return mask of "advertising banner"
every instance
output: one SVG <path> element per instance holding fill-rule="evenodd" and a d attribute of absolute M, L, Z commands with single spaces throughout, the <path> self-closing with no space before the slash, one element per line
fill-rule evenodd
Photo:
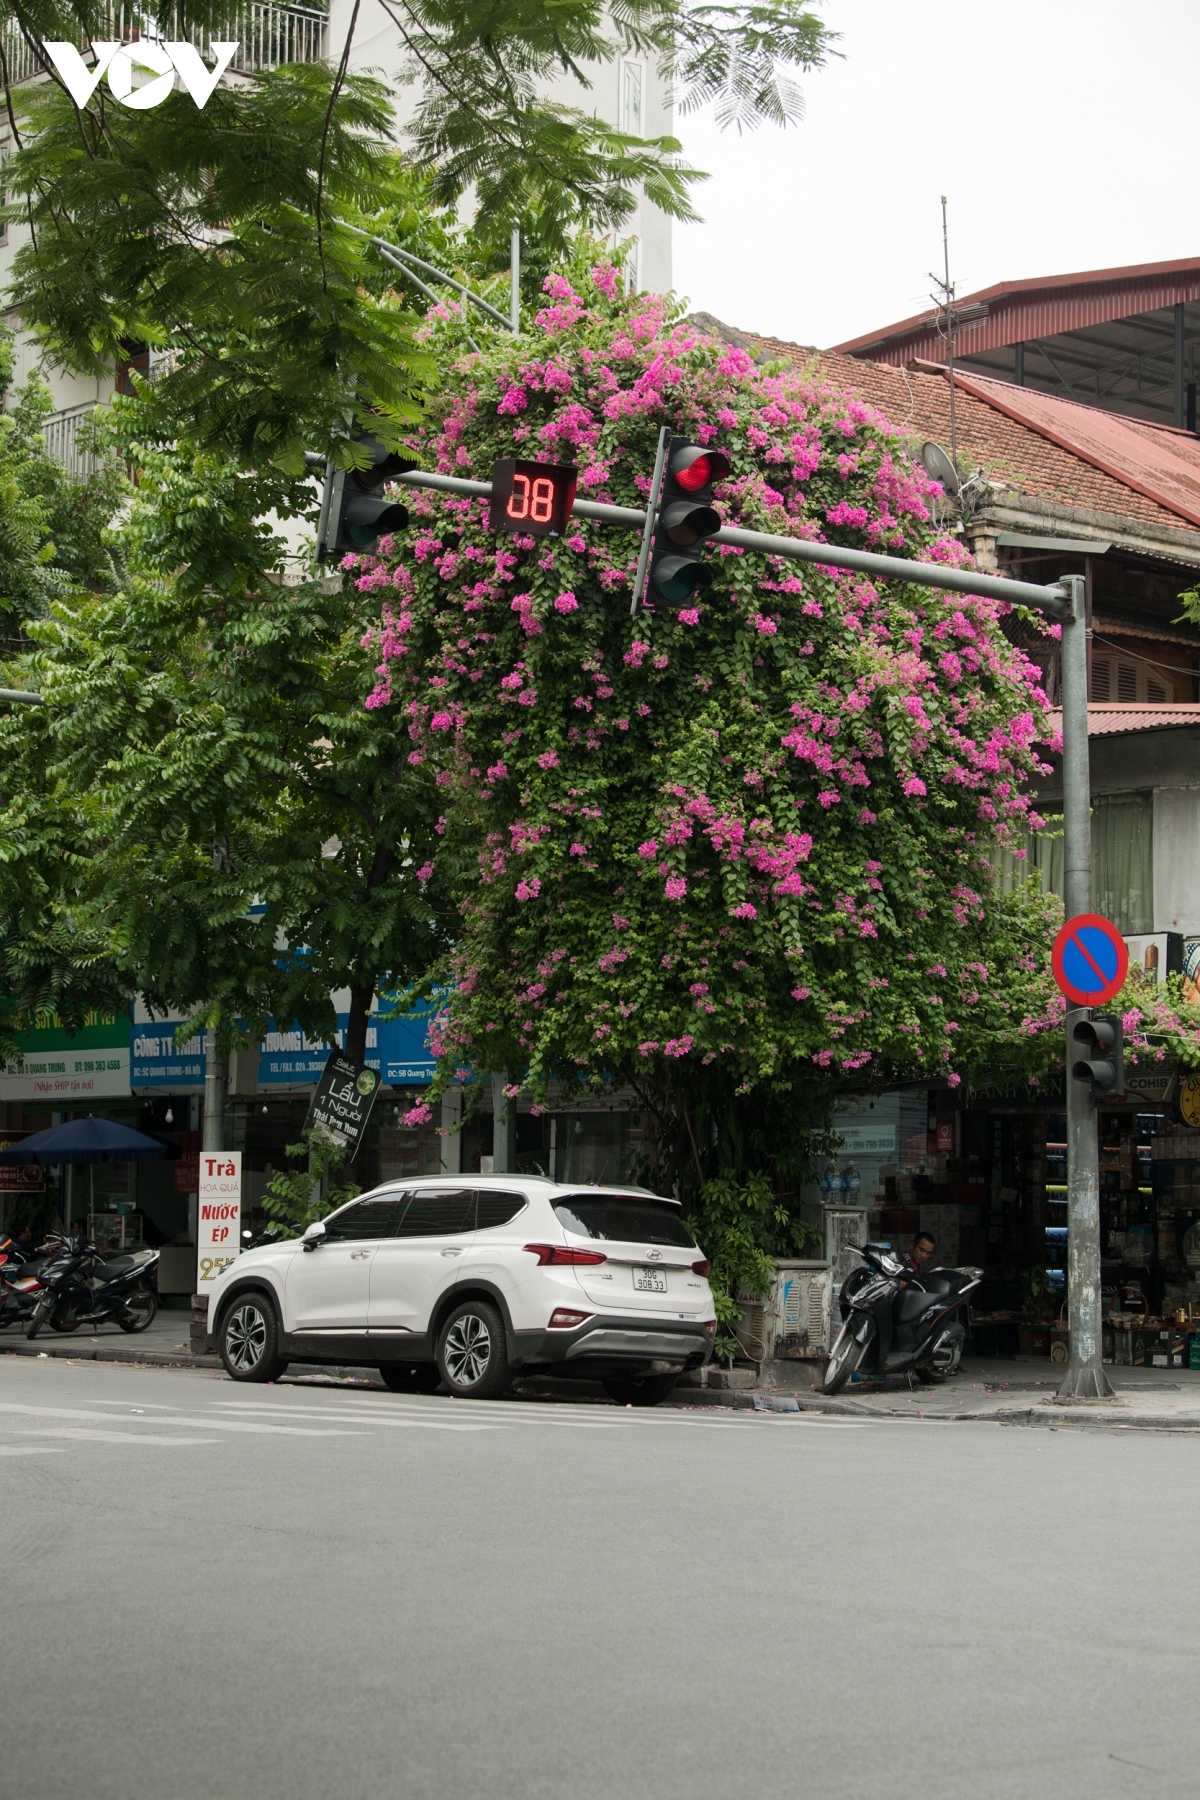
<path fill-rule="evenodd" d="M 42 1192 L 45 1188 L 45 1170 L 34 1161 L 27 1165 L 0 1165 L 0 1194 L 15 1192 Z M 33 1133 L 19 1131 L 13 1132 L 0 1131 L 0 1149 L 8 1149 Z"/>
<path fill-rule="evenodd" d="M 200 1152 L 199 1167 L 196 1293 L 203 1293 L 241 1252 L 241 1182 L 242 1152 Z"/>
<path fill-rule="evenodd" d="M 127 1014 L 111 1016 L 89 1015 L 79 1033 L 69 1034 L 55 1015 L 19 1037 L 22 1060 L 0 1064 L 0 1101 L 50 1100 L 68 1103 L 130 1095 L 131 1017 Z"/>
<path fill-rule="evenodd" d="M 329 1055 L 306 1119 L 306 1127 L 320 1131 L 323 1137 L 345 1148 L 348 1161 L 356 1154 L 381 1083 L 379 1072 L 368 1066 L 360 1065 L 334 1052 Z"/>

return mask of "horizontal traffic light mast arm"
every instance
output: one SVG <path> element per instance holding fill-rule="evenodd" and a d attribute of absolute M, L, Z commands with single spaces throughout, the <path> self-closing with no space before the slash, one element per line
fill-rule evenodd
<path fill-rule="evenodd" d="M 924 586 L 1001 600 L 1038 609 L 1059 622 L 1072 617 L 1067 590 L 1058 586 L 1042 586 L 1002 577 L 827 544 L 726 527 L 704 541 L 815 564 L 827 568 L 850 569 L 888 579 L 909 580 Z M 491 496 L 491 483 L 414 470 L 394 478 L 401 484 L 487 498 Z M 573 514 L 582 518 L 642 529 L 647 518 L 643 510 L 575 499 Z"/>

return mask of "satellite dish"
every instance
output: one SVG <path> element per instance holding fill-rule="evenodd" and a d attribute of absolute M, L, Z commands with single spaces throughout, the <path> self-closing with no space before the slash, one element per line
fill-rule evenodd
<path fill-rule="evenodd" d="M 960 480 L 956 469 L 948 456 L 936 442 L 928 441 L 921 445 L 920 459 L 925 470 L 931 478 L 941 483 L 945 492 L 952 495 L 958 495 L 960 487 Z"/>

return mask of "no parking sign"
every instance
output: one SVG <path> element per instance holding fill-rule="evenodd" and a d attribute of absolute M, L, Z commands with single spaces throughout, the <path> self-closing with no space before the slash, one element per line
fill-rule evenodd
<path fill-rule="evenodd" d="M 1074 916 L 1063 924 L 1055 939 L 1052 951 L 1052 968 L 1057 985 L 1069 1000 L 1080 1006 L 1101 1006 L 1119 993 L 1126 979 L 1129 957 L 1124 937 L 1111 922 L 1100 915 L 1088 913 Z"/>

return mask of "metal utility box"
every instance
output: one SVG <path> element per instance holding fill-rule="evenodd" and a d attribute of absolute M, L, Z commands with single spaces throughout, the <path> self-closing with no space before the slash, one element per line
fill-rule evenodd
<path fill-rule="evenodd" d="M 775 1262 L 775 1275 L 769 1294 L 740 1288 L 737 1297 L 743 1316 L 734 1330 L 746 1356 L 756 1362 L 817 1358 L 829 1354 L 831 1283 L 828 1263 L 808 1260 L 788 1259 Z"/>

